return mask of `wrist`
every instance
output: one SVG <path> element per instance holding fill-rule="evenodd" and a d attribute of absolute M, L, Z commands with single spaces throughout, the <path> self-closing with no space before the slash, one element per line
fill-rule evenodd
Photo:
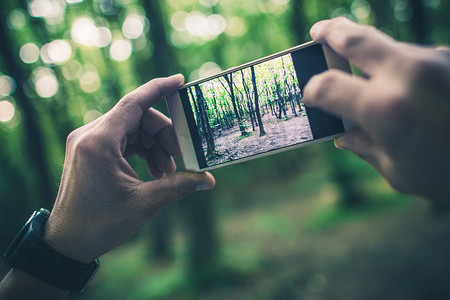
<path fill-rule="evenodd" d="M 47 243 L 42 236 L 43 228 L 48 219 L 49 212 L 43 209 L 34 213 L 16 237 L 3 255 L 3 260 L 7 266 L 20 270 L 35 278 L 43 281 L 52 286 L 65 290 L 82 292 L 95 274 L 99 267 L 99 261 L 95 260 L 89 263 L 85 263 L 78 261 L 66 256 Z"/>
<path fill-rule="evenodd" d="M 53 248 L 57 251 L 66 256 L 76 261 L 87 264 L 92 262 L 98 257 L 96 257 L 89 253 L 88 248 L 89 248 L 83 241 L 83 232 L 82 228 L 78 228 L 78 233 L 72 233 L 75 231 L 71 230 L 69 234 L 68 231 L 70 230 L 64 230 L 64 225 L 58 225 L 61 223 L 57 221 L 57 217 L 52 213 L 43 229 L 42 234 L 42 238 Z"/>

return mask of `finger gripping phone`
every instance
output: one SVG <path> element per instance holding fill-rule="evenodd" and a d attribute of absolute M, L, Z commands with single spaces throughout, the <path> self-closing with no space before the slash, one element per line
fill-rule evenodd
<path fill-rule="evenodd" d="M 309 42 L 292 48 L 184 85 L 177 92 L 165 98 L 182 153 L 184 163 L 187 170 L 202 171 L 221 167 L 335 138 L 347 130 L 349 125 L 339 117 L 333 116 L 319 109 L 305 106 L 302 101 L 302 92 L 306 84 L 311 77 L 332 68 L 340 69 L 345 72 L 351 73 L 349 62 L 338 55 L 329 48 L 313 42 Z"/>

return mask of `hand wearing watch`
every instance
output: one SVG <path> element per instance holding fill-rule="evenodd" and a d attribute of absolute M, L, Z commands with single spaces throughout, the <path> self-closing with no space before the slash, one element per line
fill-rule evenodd
<path fill-rule="evenodd" d="M 42 209 L 38 212 L 34 212 L 30 218 L 11 244 L 3 255 L 3 261 L 7 266 L 19 269 L 30 275 L 58 288 L 73 291 L 83 292 L 87 285 L 91 280 L 99 268 L 99 260 L 97 259 L 88 264 L 79 262 L 65 256 L 54 249 L 46 243 L 41 234 L 44 227 L 48 219 L 50 213 L 47 209 Z"/>

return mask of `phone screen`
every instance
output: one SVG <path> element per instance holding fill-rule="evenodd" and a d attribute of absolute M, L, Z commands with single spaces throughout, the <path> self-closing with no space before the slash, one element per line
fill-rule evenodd
<path fill-rule="evenodd" d="M 316 44 L 311 46 L 252 65 L 223 74 L 219 77 L 186 86 L 179 91 L 198 162 L 200 168 L 207 168 L 323 138 L 344 132 L 344 127 L 341 119 L 314 108 L 306 107 L 302 101 L 302 92 L 307 82 L 312 76 L 328 69 L 321 44 Z"/>

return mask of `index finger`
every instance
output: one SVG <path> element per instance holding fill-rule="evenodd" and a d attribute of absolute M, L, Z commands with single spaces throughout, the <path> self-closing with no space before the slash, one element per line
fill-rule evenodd
<path fill-rule="evenodd" d="M 172 93 L 182 85 L 184 81 L 182 74 L 178 74 L 173 76 L 165 78 L 156 78 L 139 87 L 122 98 L 110 112 L 109 114 L 108 121 L 111 130 L 124 134 L 128 134 L 136 130 L 140 125 L 144 113 L 160 99 Z"/>
<path fill-rule="evenodd" d="M 355 23 L 344 17 L 339 17 L 334 19 L 321 21 L 312 26 L 310 31 L 311 37 L 316 41 L 322 44 L 327 44 L 339 54 L 347 58 L 357 67 L 370 76 L 374 74 L 378 69 L 382 68 L 385 64 L 393 61 L 397 61 L 395 41 L 377 29 Z"/>

